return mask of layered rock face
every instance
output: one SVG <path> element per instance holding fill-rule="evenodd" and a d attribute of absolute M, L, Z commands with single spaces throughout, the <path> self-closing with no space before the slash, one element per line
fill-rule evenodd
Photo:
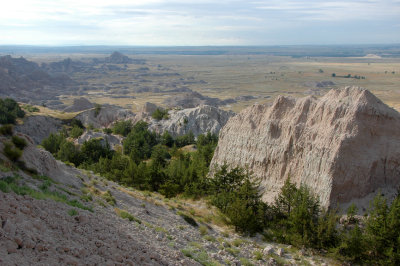
<path fill-rule="evenodd" d="M 62 121 L 59 119 L 47 116 L 35 115 L 31 115 L 33 116 L 28 116 L 24 119 L 24 123 L 16 126 L 15 129 L 16 131 L 30 136 L 33 140 L 35 144 L 39 144 L 52 133 L 56 133 L 62 129 Z"/>
<path fill-rule="evenodd" d="M 214 134 L 218 134 L 221 128 L 227 123 L 228 119 L 235 114 L 231 111 L 225 111 L 215 107 L 206 105 L 202 105 L 198 107 L 180 110 L 173 110 L 169 111 L 169 119 L 157 121 L 148 116 L 149 129 L 161 133 L 167 131 L 171 133 L 174 137 L 186 134 L 190 131 L 196 136 L 209 132 Z"/>
<path fill-rule="evenodd" d="M 346 204 L 355 199 L 361 199 L 381 189 L 393 194 L 400 183 L 400 114 L 383 103 L 367 90 L 353 87 L 348 87 L 343 89 L 334 89 L 318 100 L 311 96 L 295 100 L 295 99 L 279 96 L 271 106 L 255 105 L 244 110 L 236 116 L 230 119 L 220 133 L 219 143 L 211 163 L 211 169 L 225 162 L 233 166 L 248 167 L 256 177 L 261 178 L 264 189 L 263 199 L 269 202 L 273 200 L 288 177 L 297 184 L 305 184 L 320 197 L 321 205 L 326 207 Z"/>
<path fill-rule="evenodd" d="M 75 141 L 75 145 L 76 144 L 82 145 L 83 143 L 92 139 L 100 139 L 102 144 L 105 145 L 107 141 L 110 146 L 113 150 L 116 145 L 122 146 L 122 142 L 123 138 L 122 137 L 117 135 L 107 134 L 101 132 L 97 132 L 90 130 L 83 132 L 83 134 Z"/>
<path fill-rule="evenodd" d="M 134 114 L 128 110 L 122 108 L 117 106 L 109 105 L 102 105 L 100 110 L 96 111 L 95 109 L 86 110 L 74 117 L 79 120 L 86 126 L 91 125 L 96 128 L 106 127 L 118 120 L 123 120 L 130 119 L 134 118 Z"/>

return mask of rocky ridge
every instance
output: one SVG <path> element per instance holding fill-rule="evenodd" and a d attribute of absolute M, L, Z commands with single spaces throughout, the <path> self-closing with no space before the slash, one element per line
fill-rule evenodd
<path fill-rule="evenodd" d="M 23 124 L 17 125 L 15 128 L 16 131 L 24 134 L 29 135 L 35 144 L 39 144 L 52 133 L 56 133 L 62 129 L 63 122 L 59 119 L 48 116 L 36 115 L 32 115 L 24 118 Z"/>
<path fill-rule="evenodd" d="M 190 131 L 196 136 L 209 132 L 213 134 L 218 134 L 221 128 L 225 125 L 229 118 L 235 115 L 232 111 L 226 111 L 212 106 L 202 105 L 195 108 L 191 108 L 180 110 L 171 110 L 168 112 L 169 118 L 158 121 L 148 116 L 146 120 L 149 124 L 149 130 L 161 133 L 167 131 L 174 137 L 186 134 Z"/>
<path fill-rule="evenodd" d="M 400 114 L 386 105 L 367 90 L 354 87 L 348 87 L 341 89 L 333 89 L 319 99 L 312 96 L 299 99 L 278 96 L 271 106 L 255 104 L 229 120 L 220 133 L 220 139 L 211 163 L 212 168 L 225 163 L 246 167 L 262 180 L 265 201 L 272 201 L 289 176 L 292 182 L 309 186 L 320 198 L 322 206 L 334 206 L 358 199 L 358 204 L 364 204 L 363 198 L 369 197 L 380 189 L 389 197 L 394 194 L 400 183 Z"/>
<path fill-rule="evenodd" d="M 95 128 L 107 127 L 114 122 L 118 120 L 122 120 L 133 119 L 135 115 L 133 113 L 126 109 L 112 105 L 106 105 L 106 104 L 99 107 L 99 109 L 94 108 L 89 110 L 84 111 L 77 115 L 75 118 L 79 120 L 86 126 L 92 125 Z"/>

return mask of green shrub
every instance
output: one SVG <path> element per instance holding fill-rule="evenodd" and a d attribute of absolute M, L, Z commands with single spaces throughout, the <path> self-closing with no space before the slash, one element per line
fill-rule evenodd
<path fill-rule="evenodd" d="M 157 108 L 152 114 L 151 116 L 155 119 L 158 120 L 167 119 L 169 118 L 168 114 L 168 110 L 164 110 L 164 109 Z"/>
<path fill-rule="evenodd" d="M 8 136 L 12 135 L 13 131 L 13 125 L 9 124 L 5 124 L 7 125 L 2 125 L 0 128 L 0 135 L 8 135 Z"/>
<path fill-rule="evenodd" d="M 38 112 L 40 111 L 39 108 L 36 107 L 29 104 L 22 106 L 23 109 L 29 112 Z"/>
<path fill-rule="evenodd" d="M 16 101 L 10 98 L 2 99 L 0 97 L 0 124 L 14 124 L 16 120 L 16 118 L 22 118 L 24 117 L 25 113 L 20 107 Z"/>
<path fill-rule="evenodd" d="M 111 128 L 103 128 L 103 132 L 106 134 L 110 134 L 114 132 L 113 131 Z"/>
<path fill-rule="evenodd" d="M 78 215 L 78 211 L 74 209 L 70 209 L 68 212 L 68 213 L 70 216 L 74 216 Z"/>
<path fill-rule="evenodd" d="M 132 122 L 131 120 L 127 120 L 125 121 L 117 121 L 114 125 L 112 129 L 108 129 L 111 130 L 112 130 L 113 133 L 116 134 L 124 136 L 127 136 L 131 131 L 133 127 Z"/>
<path fill-rule="evenodd" d="M 142 223 L 141 220 L 140 220 L 129 213 L 123 210 L 116 208 L 115 209 L 115 213 L 116 211 L 117 215 L 124 219 L 128 219 L 130 221 L 134 221 L 140 224 Z"/>
<path fill-rule="evenodd" d="M 16 162 L 22 155 L 22 150 L 21 150 L 18 148 L 14 147 L 14 145 L 8 142 L 6 142 L 4 146 L 4 150 L 3 151 L 7 158 L 14 162 Z"/>
<path fill-rule="evenodd" d="M 202 236 L 204 236 L 208 233 L 208 229 L 207 226 L 203 225 L 202 224 L 199 228 L 199 231 Z"/>
<path fill-rule="evenodd" d="M 102 194 L 101 197 L 107 202 L 111 205 L 114 206 L 116 205 L 116 199 L 114 198 L 109 190 L 108 190 Z"/>
<path fill-rule="evenodd" d="M 14 145 L 18 148 L 22 150 L 27 146 L 27 143 L 25 139 L 21 137 L 17 136 L 12 136 L 12 141 Z"/>
<path fill-rule="evenodd" d="M 94 108 L 94 115 L 96 118 L 99 114 L 101 110 L 102 106 L 99 104 L 95 103 Z"/>
<path fill-rule="evenodd" d="M 59 150 L 61 145 L 65 140 L 66 139 L 64 135 L 65 134 L 60 133 L 54 134 L 56 133 L 51 133 L 49 136 L 42 141 L 42 146 L 48 151 L 53 154 L 56 154 Z"/>
<path fill-rule="evenodd" d="M 84 131 L 85 130 L 77 126 L 74 126 L 71 130 L 69 135 L 71 135 L 69 136 L 73 138 L 77 138 L 80 137 L 83 133 Z"/>

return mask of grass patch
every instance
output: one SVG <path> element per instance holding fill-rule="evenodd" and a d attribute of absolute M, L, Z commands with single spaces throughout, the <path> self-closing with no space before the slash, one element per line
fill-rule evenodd
<path fill-rule="evenodd" d="M 161 227 L 157 227 L 156 226 L 155 231 L 160 232 L 167 234 L 168 234 L 168 232 L 165 228 Z"/>
<path fill-rule="evenodd" d="M 204 225 L 202 225 L 199 227 L 199 231 L 201 235 L 201 236 L 205 236 L 208 232 L 208 228 Z"/>
<path fill-rule="evenodd" d="M 74 209 L 70 209 L 68 212 L 68 213 L 70 216 L 74 216 L 78 215 L 78 211 Z"/>
<path fill-rule="evenodd" d="M 73 207 L 75 207 L 93 212 L 92 208 L 84 205 L 80 202 L 76 200 L 69 200 L 66 195 L 61 193 L 57 191 L 50 191 L 46 188 L 43 187 L 42 191 L 38 191 L 29 187 L 25 185 L 19 185 L 17 181 L 19 177 L 17 175 L 12 177 L 8 177 L 0 181 L 0 190 L 6 193 L 13 191 L 15 193 L 19 195 L 27 195 L 33 198 L 41 200 L 46 199 L 50 199 L 57 202 L 61 202 Z M 44 185 L 42 184 L 41 188 Z"/>
<path fill-rule="evenodd" d="M 238 247 L 243 244 L 244 241 L 241 239 L 237 238 L 233 240 L 232 243 L 233 246 Z"/>
<path fill-rule="evenodd" d="M 255 252 L 254 250 L 253 256 L 254 254 L 254 259 L 257 260 L 262 260 L 263 258 L 263 253 L 261 251 L 257 250 Z"/>
<path fill-rule="evenodd" d="M 205 238 L 204 239 L 210 242 L 216 242 L 216 238 L 213 236 L 207 235 L 203 237 Z"/>
<path fill-rule="evenodd" d="M 228 247 L 227 246 L 226 251 L 235 257 L 237 257 L 239 255 L 240 251 L 241 250 L 234 248 Z"/>
<path fill-rule="evenodd" d="M 243 258 L 243 257 L 239 259 L 241 264 L 241 265 L 246 266 L 253 266 L 253 265 L 247 258 Z"/>
<path fill-rule="evenodd" d="M 201 265 L 210 266 L 215 266 L 219 265 L 218 263 L 214 261 L 209 259 L 207 252 L 203 250 L 198 250 L 191 248 L 185 248 L 187 249 L 182 249 L 181 252 L 187 257 L 191 258 L 196 261 L 200 263 Z"/>
<path fill-rule="evenodd" d="M 128 219 L 130 221 L 134 221 L 138 223 L 139 224 L 140 224 L 143 222 L 129 213 L 123 210 L 116 208 L 114 209 L 117 215 L 124 219 Z"/>
<path fill-rule="evenodd" d="M 116 204 L 116 199 L 114 198 L 109 190 L 105 191 L 107 192 L 102 193 L 101 198 L 105 200 L 108 203 L 113 206 L 117 205 Z"/>

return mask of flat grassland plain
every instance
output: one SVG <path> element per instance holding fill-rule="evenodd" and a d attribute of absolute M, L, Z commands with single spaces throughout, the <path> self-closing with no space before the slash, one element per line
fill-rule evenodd
<path fill-rule="evenodd" d="M 346 53 L 347 49 L 341 50 L 332 56 L 302 56 L 301 52 L 290 56 L 283 56 L 285 52 L 268 54 L 253 52 L 248 52 L 235 54 L 211 53 L 163 52 L 152 53 L 147 51 L 143 52 L 121 52 L 134 59 L 145 59 L 145 64 L 119 64 L 119 69 L 108 68 L 100 71 L 101 63 L 94 67 L 100 70 L 95 72 L 75 72 L 70 74 L 71 78 L 85 85 L 80 85 L 89 100 L 101 104 L 107 103 L 129 108 L 138 112 L 145 102 L 152 102 L 162 106 L 165 99 L 171 96 L 181 93 L 173 90 L 186 88 L 196 91 L 206 96 L 219 98 L 223 100 L 240 96 L 253 96 L 222 107 L 237 112 L 254 103 L 269 103 L 278 95 L 286 95 L 294 97 L 302 97 L 306 95 L 323 95 L 328 89 L 333 88 L 353 85 L 367 88 L 390 106 L 400 111 L 400 46 L 395 46 L 394 53 L 384 54 L 387 49 L 373 50 L 377 54 Z M 93 58 L 103 59 L 111 54 L 102 51 L 96 53 L 89 52 L 39 53 L 25 54 L 24 57 L 40 64 L 58 61 L 68 58 L 85 62 L 91 62 Z M 64 95 L 59 99 L 68 105 L 76 96 Z M 307 50 L 309 54 L 312 47 Z"/>

